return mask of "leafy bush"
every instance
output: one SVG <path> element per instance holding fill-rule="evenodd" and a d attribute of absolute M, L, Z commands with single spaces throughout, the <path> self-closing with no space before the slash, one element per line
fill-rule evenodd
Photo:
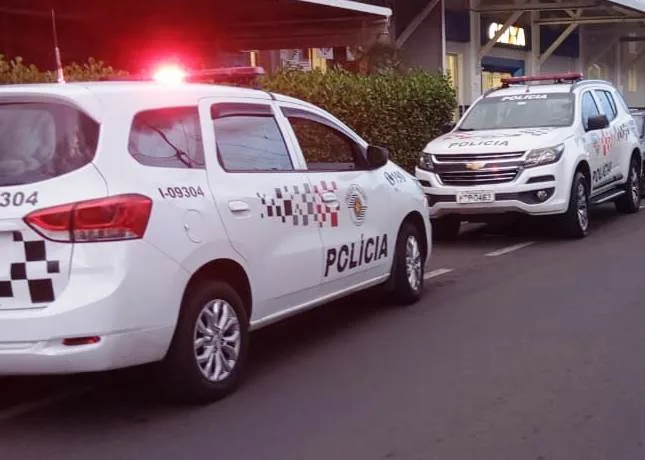
<path fill-rule="evenodd" d="M 286 69 L 274 75 L 262 78 L 261 84 L 265 89 L 305 100 L 325 109 L 340 119 L 362 136 L 367 142 L 387 147 L 390 151 L 393 161 L 412 172 L 419 154 L 428 141 L 437 136 L 442 125 L 452 120 L 456 97 L 448 77 L 414 69 L 398 74 L 381 74 L 359 75 L 342 70 L 316 71 L 307 72 L 291 69 Z"/>
<path fill-rule="evenodd" d="M 456 106 L 456 98 L 448 77 L 415 69 L 362 75 L 339 69 L 329 70 L 325 73 L 318 71 L 303 71 L 287 67 L 276 74 L 262 78 L 260 82 L 263 89 L 299 98 L 319 106 L 341 119 L 369 142 L 389 148 L 393 160 L 408 170 L 413 171 L 418 155 L 428 141 L 437 136 L 442 125 L 452 120 L 453 111 Z M 56 81 L 56 71 L 42 71 L 18 58 L 8 61 L 0 54 L 0 84 L 47 82 Z M 87 63 L 79 64 L 74 63 L 64 67 L 65 81 L 94 81 L 106 76 L 127 75 L 124 71 L 118 71 L 103 62 L 90 58 Z"/>
<path fill-rule="evenodd" d="M 12 60 L 6 60 L 4 56 L 0 55 L 0 84 L 34 83 L 45 82 L 52 82 L 56 81 L 56 72 L 51 70 L 45 71 L 39 70 L 36 66 L 24 63 L 23 59 L 19 57 Z M 73 63 L 64 67 L 64 73 L 66 81 L 89 81 L 98 80 L 104 77 L 109 76 L 127 75 L 126 72 L 116 70 L 101 61 L 90 58 L 87 63 L 79 64 Z"/>

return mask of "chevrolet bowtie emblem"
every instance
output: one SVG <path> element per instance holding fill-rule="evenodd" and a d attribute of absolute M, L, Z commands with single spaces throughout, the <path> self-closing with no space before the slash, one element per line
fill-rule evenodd
<path fill-rule="evenodd" d="M 471 170 L 476 171 L 482 169 L 485 165 L 487 163 L 481 162 L 470 162 L 465 165 L 468 170 Z"/>

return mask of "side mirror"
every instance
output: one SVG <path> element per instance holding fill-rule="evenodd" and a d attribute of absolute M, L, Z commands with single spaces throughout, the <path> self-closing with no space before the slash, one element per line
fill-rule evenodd
<path fill-rule="evenodd" d="M 370 145 L 367 149 L 367 161 L 369 169 L 377 169 L 387 164 L 389 157 L 389 152 L 387 148 Z"/>
<path fill-rule="evenodd" d="M 455 128 L 456 124 L 457 123 L 450 122 L 441 126 L 440 131 L 441 135 L 446 134 L 450 132 Z"/>
<path fill-rule="evenodd" d="M 604 129 L 609 126 L 609 122 L 606 115 L 602 114 L 596 116 L 590 117 L 587 122 L 587 131 L 591 131 Z"/>

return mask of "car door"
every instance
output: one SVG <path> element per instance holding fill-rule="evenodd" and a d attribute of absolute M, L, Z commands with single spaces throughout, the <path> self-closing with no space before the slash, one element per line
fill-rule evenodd
<path fill-rule="evenodd" d="M 320 261 L 323 257 L 320 230 L 306 215 L 306 198 L 311 195 L 307 176 L 302 170 L 293 148 L 283 134 L 274 113 L 275 107 L 269 100 L 240 98 L 213 98 L 200 102 L 200 112 L 202 119 L 210 188 L 232 245 L 250 267 L 250 274 L 255 320 L 262 320 L 307 303 L 318 296 L 320 277 Z"/>
<path fill-rule="evenodd" d="M 305 162 L 309 180 L 314 192 L 320 195 L 321 203 L 317 205 L 321 216 L 319 221 L 324 251 L 324 260 L 321 268 L 322 288 L 324 294 L 331 294 L 352 288 L 363 283 L 369 283 L 388 274 L 392 263 L 396 234 L 395 222 L 388 216 L 387 205 L 388 190 L 382 171 L 370 170 L 367 166 L 365 151 L 367 145 L 349 129 L 323 111 L 294 104 L 281 103 L 281 110 L 291 128 L 291 132 Z"/>
<path fill-rule="evenodd" d="M 618 119 L 618 114 L 615 102 L 610 92 L 603 89 L 596 89 L 594 92 L 602 114 L 606 116 L 609 122 L 609 126 L 605 131 L 603 140 L 604 142 L 604 147 L 607 151 L 607 157 L 610 163 L 607 168 L 611 170 L 610 178 L 613 180 L 619 179 L 621 175 L 621 167 L 624 163 L 622 158 L 629 158 L 629 145 L 626 141 L 628 128 L 622 125 L 623 121 Z"/>
<path fill-rule="evenodd" d="M 611 163 L 610 150 L 607 143 L 607 129 L 595 130 L 589 130 L 589 124 L 588 122 L 590 118 L 601 114 L 598 103 L 594 97 L 592 90 L 588 90 L 582 93 L 581 100 L 581 110 L 582 124 L 585 132 L 583 136 L 585 147 L 589 155 L 589 160 L 591 172 L 591 184 L 592 192 L 602 188 L 612 181 L 611 176 Z"/>

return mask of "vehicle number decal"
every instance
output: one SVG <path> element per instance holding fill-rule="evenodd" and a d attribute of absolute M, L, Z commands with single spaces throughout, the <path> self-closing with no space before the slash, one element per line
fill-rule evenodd
<path fill-rule="evenodd" d="M 10 192 L 0 192 L 0 208 L 9 207 L 20 207 L 28 205 L 36 206 L 38 202 L 38 192 L 36 191 L 29 194 L 20 191 L 12 193 Z"/>
<path fill-rule="evenodd" d="M 403 175 L 400 171 L 396 171 L 390 172 L 386 171 L 384 174 L 386 179 L 389 183 L 389 184 L 393 186 L 397 184 L 405 183 L 407 180 L 404 174 Z"/>
<path fill-rule="evenodd" d="M 160 196 L 164 199 L 187 199 L 200 197 L 204 197 L 205 194 L 201 186 L 194 187 L 192 186 L 172 186 L 168 187 L 159 187 L 158 189 Z"/>

